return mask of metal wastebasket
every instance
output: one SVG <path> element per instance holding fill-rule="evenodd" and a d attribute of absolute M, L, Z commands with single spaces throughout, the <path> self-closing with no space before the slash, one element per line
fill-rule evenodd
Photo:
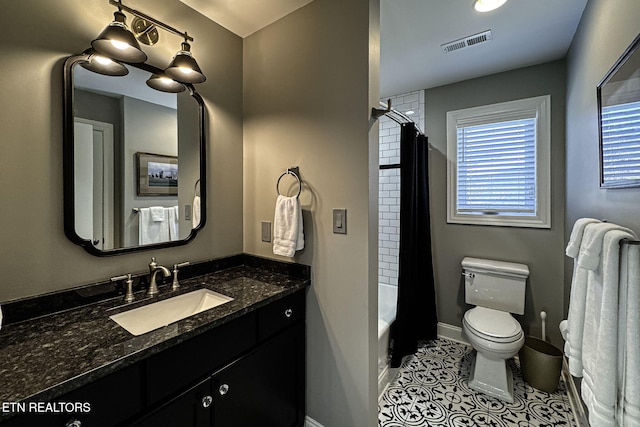
<path fill-rule="evenodd" d="M 524 344 L 519 353 L 519 358 L 524 380 L 533 387 L 549 393 L 554 393 L 557 389 L 561 373 L 563 358 L 563 354 L 561 350 L 549 343 L 533 336 L 526 336 Z"/>

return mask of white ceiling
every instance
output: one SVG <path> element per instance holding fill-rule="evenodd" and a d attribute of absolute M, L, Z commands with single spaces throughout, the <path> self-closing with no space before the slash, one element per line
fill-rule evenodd
<path fill-rule="evenodd" d="M 473 11 L 473 0 L 381 0 L 381 66 L 380 73 L 382 97 L 433 87 L 516 68 L 547 62 L 564 57 L 569 47 L 587 0 L 510 0 L 500 9 L 483 14 Z M 313 0 L 179 0 L 241 37 L 245 37 L 311 2 Z M 493 41 L 445 54 L 439 45 L 491 29 L 493 34 Z"/>
<path fill-rule="evenodd" d="M 569 47 L 587 1 L 583 0 L 510 0 L 499 9 L 485 13 L 474 12 L 472 0 L 381 0 L 381 96 L 385 97 L 410 91 L 438 86 L 507 70 L 546 62 L 564 57 Z M 482 44 L 448 53 L 443 52 L 441 44 L 485 31 L 492 30 L 493 40 Z"/>
<path fill-rule="evenodd" d="M 227 29 L 243 38 L 276 21 L 303 6 L 314 0 L 179 0 Z"/>

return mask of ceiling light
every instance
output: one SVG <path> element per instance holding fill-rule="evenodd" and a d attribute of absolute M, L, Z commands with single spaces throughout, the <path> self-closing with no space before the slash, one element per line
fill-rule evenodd
<path fill-rule="evenodd" d="M 87 56 L 87 60 L 79 63 L 84 68 L 97 73 L 110 76 L 126 76 L 129 72 L 126 66 L 105 56 L 98 54 L 95 50 L 91 48 L 82 53 Z"/>
<path fill-rule="evenodd" d="M 185 91 L 185 86 L 182 84 L 166 76 L 159 74 L 154 74 L 147 80 L 146 84 L 150 87 L 157 90 L 170 93 L 179 93 Z"/>
<path fill-rule="evenodd" d="M 133 63 L 140 63 L 146 61 L 147 55 L 142 51 L 138 42 L 133 34 L 131 33 L 126 25 L 126 16 L 119 10 L 114 13 L 114 21 L 109 24 L 98 36 L 91 44 L 96 51 L 113 59 Z"/>
<path fill-rule="evenodd" d="M 185 83 L 203 83 L 206 79 L 190 51 L 190 44 L 185 40 L 181 45 L 181 49 L 175 56 L 169 66 L 165 69 L 165 73 L 174 80 Z"/>
<path fill-rule="evenodd" d="M 507 0 L 476 0 L 474 5 L 474 9 L 479 12 L 488 12 L 496 9 L 500 7 L 505 4 Z"/>

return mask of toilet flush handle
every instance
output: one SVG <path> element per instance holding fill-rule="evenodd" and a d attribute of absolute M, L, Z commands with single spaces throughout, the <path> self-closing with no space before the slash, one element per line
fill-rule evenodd
<path fill-rule="evenodd" d="M 466 278 L 470 278 L 470 279 L 474 278 L 474 273 L 473 273 L 462 271 L 462 276 L 464 276 Z"/>

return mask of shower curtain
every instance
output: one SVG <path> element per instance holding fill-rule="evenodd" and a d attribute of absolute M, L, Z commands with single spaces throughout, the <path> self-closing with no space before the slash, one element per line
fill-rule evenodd
<path fill-rule="evenodd" d="M 400 158 L 401 178 L 400 205 L 400 242 L 397 314 L 392 330 L 392 350 L 391 367 L 398 367 L 403 357 L 416 351 L 418 340 L 428 340 L 437 338 L 437 321 L 431 243 L 428 168 L 428 142 L 426 136 L 419 134 L 414 123 L 401 124 Z"/>

